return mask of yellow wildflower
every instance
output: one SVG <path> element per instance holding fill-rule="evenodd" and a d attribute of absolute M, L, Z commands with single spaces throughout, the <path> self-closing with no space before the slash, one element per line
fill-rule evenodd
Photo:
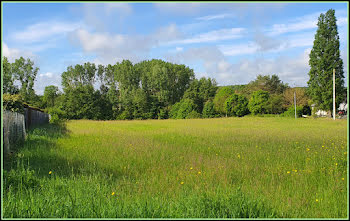
<path fill-rule="evenodd" d="M 194 168 L 190 167 L 190 171 L 191 170 Z"/>
<path fill-rule="evenodd" d="M 344 181 L 344 178 L 341 179 Z"/>
<path fill-rule="evenodd" d="M 287 174 L 291 173 L 289 172 L 291 171 L 287 171 Z"/>
<path fill-rule="evenodd" d="M 201 174 L 200 170 L 198 173 L 199 174 Z"/>
<path fill-rule="evenodd" d="M 185 183 L 183 181 L 179 184 L 183 185 Z"/>
<path fill-rule="evenodd" d="M 316 199 L 316 203 L 317 202 L 320 200 Z"/>
<path fill-rule="evenodd" d="M 49 175 L 53 174 L 52 173 L 52 171 L 49 171 Z"/>
<path fill-rule="evenodd" d="M 310 149 L 308 148 L 306 148 L 306 151 L 310 151 Z"/>
<path fill-rule="evenodd" d="M 115 192 L 112 192 L 111 196 L 112 194 L 112 196 L 115 195 Z"/>

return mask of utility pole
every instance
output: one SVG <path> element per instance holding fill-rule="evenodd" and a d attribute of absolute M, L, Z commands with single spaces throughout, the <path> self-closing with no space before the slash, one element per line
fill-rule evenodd
<path fill-rule="evenodd" d="M 333 69 L 333 120 L 335 120 L 336 110 L 335 94 L 335 69 Z"/>
<path fill-rule="evenodd" d="M 294 89 L 294 99 L 295 113 L 295 120 L 297 118 L 296 105 L 296 93 Z"/>

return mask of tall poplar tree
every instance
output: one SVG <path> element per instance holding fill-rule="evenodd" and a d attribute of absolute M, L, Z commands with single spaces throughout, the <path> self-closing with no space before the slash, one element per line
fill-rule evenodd
<path fill-rule="evenodd" d="M 317 107 L 322 110 L 331 111 L 332 109 L 333 95 L 332 97 L 333 89 L 333 69 L 335 69 L 336 85 L 336 103 L 337 107 L 344 99 L 344 81 L 343 62 L 340 56 L 340 52 L 339 47 L 340 45 L 336 22 L 335 10 L 331 9 L 324 14 L 322 12 L 318 19 L 318 28 L 315 37 L 314 43 L 310 55 L 309 65 L 311 66 L 309 73 L 310 78 L 308 82 L 308 92 L 312 100 Z"/>

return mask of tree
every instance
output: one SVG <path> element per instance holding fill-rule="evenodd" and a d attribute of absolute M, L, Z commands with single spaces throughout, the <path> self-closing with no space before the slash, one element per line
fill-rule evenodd
<path fill-rule="evenodd" d="M 344 89 L 344 81 L 343 62 L 340 56 L 340 52 L 339 47 L 340 45 L 336 22 L 335 10 L 331 9 L 324 14 L 323 13 L 319 16 L 317 25 L 318 27 L 315 36 L 314 44 L 309 56 L 310 57 L 309 62 L 310 67 L 309 76 L 310 78 L 308 82 L 308 93 L 315 104 L 319 109 L 330 111 L 332 110 L 333 92 L 333 69 L 335 69 L 336 84 L 336 105 L 343 101 Z"/>
<path fill-rule="evenodd" d="M 203 118 L 214 118 L 216 115 L 214 107 L 214 103 L 213 102 L 209 100 L 209 101 L 206 102 L 203 109 L 203 113 L 202 114 Z"/>
<path fill-rule="evenodd" d="M 247 85 L 243 89 L 244 93 L 248 95 L 249 95 L 255 91 L 259 90 L 263 90 L 268 92 L 271 94 L 281 94 L 288 88 L 288 84 L 284 84 L 279 78 L 278 76 L 274 74 L 275 75 L 258 75 L 256 79 L 257 80 L 252 81 Z"/>
<path fill-rule="evenodd" d="M 221 114 L 225 114 L 226 112 L 224 106 L 224 104 L 227 98 L 233 94 L 234 94 L 234 90 L 233 88 L 229 86 L 224 86 L 226 87 L 220 87 L 214 98 L 213 102 L 215 107 L 215 111 Z"/>
<path fill-rule="evenodd" d="M 294 93 L 295 91 L 297 105 L 305 106 L 308 105 L 309 97 L 308 97 L 306 92 L 306 88 L 297 87 L 293 88 L 287 88 L 283 94 L 284 102 L 283 104 L 284 108 L 288 108 L 290 106 L 294 106 Z"/>
<path fill-rule="evenodd" d="M 14 85 L 15 77 L 13 74 L 12 69 L 12 64 L 8 61 L 7 57 L 3 57 L 3 93 L 15 94 L 18 93 L 18 89 L 17 86 Z"/>
<path fill-rule="evenodd" d="M 229 97 L 229 98 L 226 99 L 224 106 L 226 113 L 229 116 L 236 116 L 241 117 L 249 113 L 248 106 L 247 108 L 248 102 L 248 100 L 244 96 L 236 94 L 234 94 Z"/>
<path fill-rule="evenodd" d="M 251 97 L 249 101 L 248 108 L 250 112 L 254 115 L 259 114 L 266 114 L 268 113 L 269 97 L 270 97 L 269 92 L 261 90 L 260 90 L 253 92 Z"/>
<path fill-rule="evenodd" d="M 59 96 L 58 91 L 59 93 L 58 87 L 53 85 L 49 85 L 51 86 L 46 86 L 44 90 L 43 101 L 45 106 L 48 107 L 54 107 L 55 105 L 55 99 Z"/>
<path fill-rule="evenodd" d="M 33 88 L 35 79 L 39 69 L 38 67 L 34 67 L 34 62 L 29 59 L 29 57 L 26 61 L 23 57 L 18 58 L 20 59 L 16 59 L 14 63 L 13 62 L 11 66 L 12 68 L 12 72 L 16 80 L 19 80 L 21 85 L 19 92 L 22 98 L 25 102 L 30 102 L 34 97 L 35 93 Z"/>

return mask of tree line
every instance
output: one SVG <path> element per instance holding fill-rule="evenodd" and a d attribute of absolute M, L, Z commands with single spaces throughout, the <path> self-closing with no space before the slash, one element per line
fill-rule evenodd
<path fill-rule="evenodd" d="M 21 101 L 46 110 L 51 114 L 53 119 L 85 119 L 104 120 L 127 119 L 173 119 L 206 118 L 235 116 L 240 117 L 249 114 L 255 115 L 264 114 L 280 114 L 284 116 L 294 116 L 294 92 L 298 103 L 297 115 L 311 114 L 310 106 L 314 104 L 316 108 L 328 111 L 332 110 L 332 69 L 336 70 L 337 107 L 344 99 L 345 90 L 344 83 L 343 62 L 340 57 L 339 46 L 339 38 L 336 24 L 335 11 L 331 9 L 325 14 L 320 15 L 313 48 L 310 54 L 310 66 L 308 87 L 291 88 L 280 80 L 278 75 L 258 75 L 256 79 L 245 85 L 219 86 L 214 78 L 204 78 L 196 79 L 193 70 L 184 65 L 174 64 L 157 59 L 143 61 L 135 64 L 126 59 L 115 64 L 99 65 L 89 62 L 68 67 L 61 75 L 62 92 L 55 86 L 51 85 L 46 87 L 42 96 L 35 94 L 33 87 L 36 76 L 39 70 L 30 59 L 18 58 L 12 64 L 3 56 L 3 79 L 4 107 L 17 110 Z"/>
<path fill-rule="evenodd" d="M 4 93 L 13 94 L 18 94 L 25 102 L 46 110 L 55 118 L 70 119 L 92 119 L 96 120 L 135 119 L 169 119 L 210 118 L 228 116 L 236 116 L 240 117 L 249 114 L 280 114 L 287 110 L 292 104 L 291 90 L 298 90 L 298 104 L 301 105 L 305 114 L 309 113 L 308 99 L 304 88 L 292 89 L 281 81 L 277 75 L 258 75 L 255 80 L 246 85 L 226 86 L 219 87 L 215 79 L 202 77 L 196 80 L 193 70 L 184 65 L 174 64 L 160 60 L 153 59 L 134 64 L 128 60 L 124 60 L 113 65 L 97 65 L 89 62 L 68 67 L 61 75 L 63 92 L 56 86 L 51 85 L 46 87 L 42 96 L 36 95 L 32 87 L 38 68 L 34 67 L 32 61 L 22 62 L 23 58 L 18 59 L 13 63 L 9 63 L 5 56 L 3 60 L 4 70 Z M 29 79 L 33 81 L 15 86 L 14 82 L 18 79 Z M 24 68 L 27 63 L 32 65 L 32 68 Z M 18 64 L 23 64 L 19 69 Z M 22 69 L 26 71 L 17 72 Z"/>

